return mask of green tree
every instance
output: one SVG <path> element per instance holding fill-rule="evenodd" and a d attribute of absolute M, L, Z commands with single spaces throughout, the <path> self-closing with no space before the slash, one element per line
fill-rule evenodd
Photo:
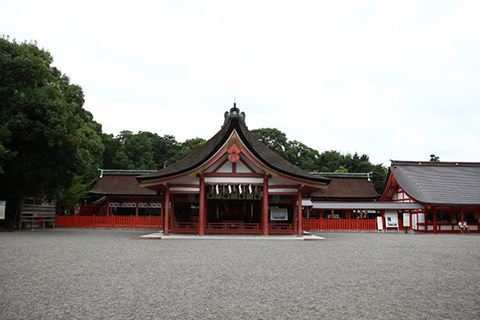
<path fill-rule="evenodd" d="M 182 143 L 181 144 L 180 150 L 175 154 L 172 160 L 177 161 L 178 161 L 184 158 L 196 150 L 206 142 L 206 140 L 202 138 L 198 138 L 188 139 Z"/>
<path fill-rule="evenodd" d="M 371 169 L 368 171 L 373 173 L 373 177 L 372 178 L 375 190 L 378 192 L 376 193 L 382 194 L 383 191 L 386 183 L 387 175 L 387 169 L 381 164 L 375 164 L 377 165 L 372 165 Z"/>
<path fill-rule="evenodd" d="M 306 171 L 315 171 L 319 157 L 319 153 L 317 150 L 313 149 L 298 141 L 295 140 L 288 143 L 284 158 L 293 164 L 301 168 Z"/>
<path fill-rule="evenodd" d="M 174 136 L 170 135 L 160 136 L 154 133 L 145 131 L 141 131 L 135 134 L 127 130 L 125 130 L 115 137 L 110 134 L 103 134 L 103 142 L 105 146 L 103 168 L 116 169 L 141 170 L 157 170 L 165 167 L 180 159 L 178 154 L 181 152 L 181 144 L 176 141 Z"/>
<path fill-rule="evenodd" d="M 334 173 L 348 173 L 348 169 L 343 166 L 340 166 L 339 168 L 334 171 Z"/>
<path fill-rule="evenodd" d="M 273 128 L 261 128 L 252 130 L 251 129 L 251 133 L 264 144 L 272 150 L 284 158 L 287 150 L 289 148 L 288 141 L 286 134 L 277 129 Z"/>
<path fill-rule="evenodd" d="M 114 163 L 115 158 L 118 150 L 121 148 L 122 144 L 119 138 L 113 136 L 113 134 L 109 134 L 103 133 L 102 136 L 102 142 L 104 146 L 103 159 L 103 163 L 101 167 L 101 168 L 108 169 L 115 169 L 116 167 Z"/>
<path fill-rule="evenodd" d="M 176 140 L 173 135 L 166 135 L 162 136 L 154 135 L 152 140 L 152 147 L 154 159 L 158 170 L 166 167 L 175 162 L 177 152 L 180 150 L 181 146 Z"/>
<path fill-rule="evenodd" d="M 75 175 L 93 175 L 100 164 L 104 148 L 101 139 L 101 126 L 93 120 L 92 115 L 83 108 L 84 100 L 82 90 L 79 86 L 70 84 L 69 78 L 50 65 L 53 60 L 49 52 L 38 48 L 35 43 L 18 43 L 7 38 L 0 38 L 0 160 L 1 176 L 0 197 L 7 200 L 7 218 L 9 226 L 16 224 L 18 203 L 24 195 L 46 194 L 51 198 L 56 197 L 71 186 Z"/>
<path fill-rule="evenodd" d="M 317 171 L 322 172 L 334 172 L 339 168 L 344 165 L 343 160 L 343 156 L 338 151 L 330 150 L 331 151 L 326 151 L 321 153 L 318 159 L 317 164 Z"/>
<path fill-rule="evenodd" d="M 119 136 L 119 140 L 124 142 L 117 152 L 113 160 L 113 163 L 117 168 L 133 170 L 152 170 L 156 169 L 156 165 L 154 161 L 154 155 L 152 147 L 152 134 L 148 132 L 140 132 L 137 134 L 130 135 L 125 139 Z"/>
<path fill-rule="evenodd" d="M 439 156 L 434 155 L 436 154 L 431 154 L 430 156 L 430 160 L 428 161 L 433 162 L 439 162 L 440 160 Z"/>

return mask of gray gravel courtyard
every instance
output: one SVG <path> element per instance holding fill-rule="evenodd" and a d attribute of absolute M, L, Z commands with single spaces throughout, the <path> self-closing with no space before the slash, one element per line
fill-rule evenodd
<path fill-rule="evenodd" d="M 41 231 L 0 232 L 0 319 L 480 319 L 480 235 L 455 235 L 352 233 L 318 233 L 327 239 L 319 241 L 253 240 L 138 240 L 138 236 L 148 233 L 144 231 L 123 231 L 58 229 Z"/>

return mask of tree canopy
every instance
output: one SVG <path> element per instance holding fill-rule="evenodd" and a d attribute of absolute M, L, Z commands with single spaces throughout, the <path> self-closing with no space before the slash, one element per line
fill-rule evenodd
<path fill-rule="evenodd" d="M 135 134 L 129 131 L 122 131 L 115 137 L 111 134 L 103 134 L 102 138 L 105 148 L 102 168 L 107 169 L 146 170 L 158 170 L 164 168 L 185 157 L 206 142 L 204 139 L 200 138 L 189 139 L 182 143 L 176 141 L 174 135 L 168 135 L 160 136 L 152 132 L 141 131 Z"/>
<path fill-rule="evenodd" d="M 18 43 L 2 36 L 0 40 L 0 171 L 1 178 L 0 196 L 8 201 L 7 214 L 10 223 L 15 223 L 14 219 L 15 205 L 23 195 L 33 195 L 41 193 L 52 197 L 71 187 L 75 176 L 91 177 L 100 163 L 104 147 L 101 140 L 101 126 L 93 120 L 92 115 L 83 108 L 84 99 L 82 89 L 78 86 L 70 83 L 69 78 L 51 65 L 53 60 L 49 52 L 38 48 L 35 43 L 28 42 Z"/>
<path fill-rule="evenodd" d="M 349 153 L 345 154 L 333 150 L 320 153 L 316 150 L 307 146 L 301 142 L 295 140 L 293 141 L 288 140 L 286 134 L 277 129 L 271 128 L 256 129 L 251 131 L 257 138 L 275 152 L 293 164 L 309 172 L 339 172 L 346 173 L 350 172 L 355 173 L 373 173 L 373 183 L 375 188 L 378 193 L 382 193 L 385 182 L 387 169 L 380 164 L 375 165 L 371 163 L 368 155 L 355 153 L 353 155 Z"/>

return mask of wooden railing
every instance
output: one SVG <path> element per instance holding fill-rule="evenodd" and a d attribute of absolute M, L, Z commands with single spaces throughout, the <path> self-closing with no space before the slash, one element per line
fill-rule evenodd
<path fill-rule="evenodd" d="M 228 233 L 249 234 L 259 234 L 261 231 L 260 224 L 256 223 L 242 223 L 232 222 L 230 223 L 207 223 L 206 228 L 206 233 Z"/>
<path fill-rule="evenodd" d="M 311 231 L 377 231 L 377 219 L 303 219 L 303 229 Z"/>
<path fill-rule="evenodd" d="M 271 222 L 269 226 L 269 234 L 290 234 L 295 233 L 294 227 L 292 223 L 285 223 Z"/>
<path fill-rule="evenodd" d="M 437 224 L 437 232 L 440 233 L 480 233 L 480 223 L 467 223 L 464 227 L 460 228 L 458 224 L 454 223 L 446 223 L 442 222 Z M 432 233 L 435 232 L 433 224 L 417 223 L 417 231 L 424 232 L 428 232 Z"/>
<path fill-rule="evenodd" d="M 172 232 L 177 233 L 198 233 L 198 222 L 176 222 L 173 228 Z"/>
<path fill-rule="evenodd" d="M 56 215 L 56 227 L 75 228 L 117 228 L 140 229 L 159 229 L 163 228 L 163 217 L 144 216 L 139 217 L 133 216 L 110 216 L 106 217 L 88 216 L 74 216 Z"/>
<path fill-rule="evenodd" d="M 130 216 L 110 216 L 106 217 L 88 216 L 74 216 L 56 215 L 56 226 L 68 228 L 120 228 L 143 229 L 163 229 L 163 218 L 151 216 L 142 217 Z M 303 229 L 311 231 L 336 231 L 377 231 L 376 219 L 303 219 Z M 252 234 L 261 234 L 261 228 L 259 223 L 207 223 L 205 232 L 210 233 L 229 233 Z M 177 223 L 173 228 L 172 232 L 190 233 L 198 233 L 198 223 L 193 222 L 191 223 Z M 269 234 L 288 233 L 294 232 L 293 225 L 288 223 L 282 224 L 269 224 Z"/>

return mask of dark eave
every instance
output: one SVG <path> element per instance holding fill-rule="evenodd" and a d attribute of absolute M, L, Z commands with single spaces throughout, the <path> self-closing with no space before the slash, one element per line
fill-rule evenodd
<path fill-rule="evenodd" d="M 145 188 L 140 187 L 136 179 L 136 175 L 129 174 L 124 171 L 123 172 L 114 174 L 110 173 L 103 173 L 98 179 L 94 187 L 89 191 L 89 195 L 94 196 L 155 196 L 156 192 L 152 190 Z"/>

